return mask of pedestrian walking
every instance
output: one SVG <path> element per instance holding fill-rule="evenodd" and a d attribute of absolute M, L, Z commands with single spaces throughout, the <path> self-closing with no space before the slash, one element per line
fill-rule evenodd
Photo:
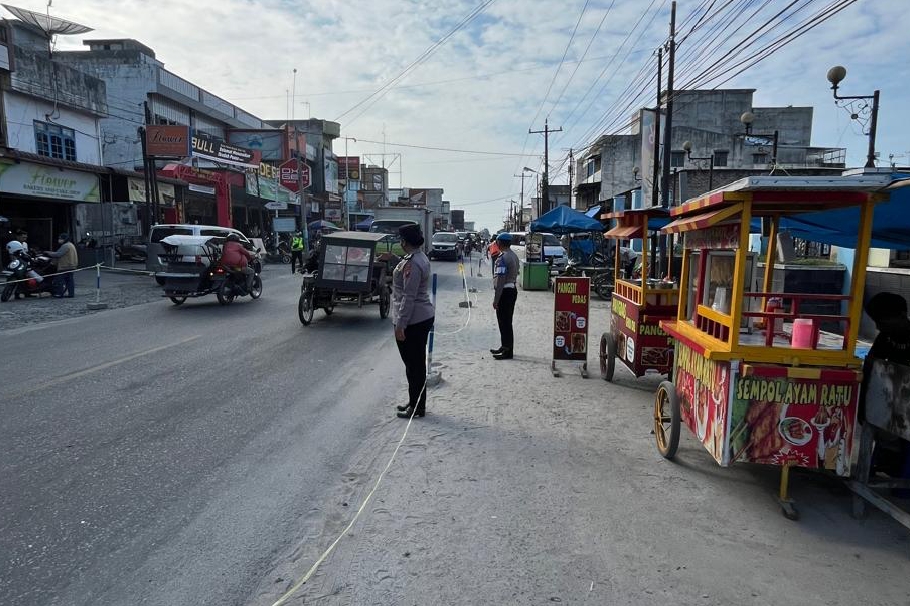
<path fill-rule="evenodd" d="M 78 267 L 78 254 L 75 246 L 70 240 L 68 233 L 61 233 L 58 238 L 58 243 L 59 247 L 57 251 L 44 251 L 48 256 L 58 259 L 56 263 L 57 268 L 57 272 L 63 272 L 62 275 L 54 276 L 54 289 L 53 296 L 59 298 L 66 296 L 68 299 L 74 297 L 74 272 Z"/>
<path fill-rule="evenodd" d="M 296 267 L 298 263 L 302 272 L 304 265 L 303 257 L 304 245 L 304 239 L 301 231 L 297 230 L 291 240 L 291 266 L 292 274 L 296 274 Z"/>
<path fill-rule="evenodd" d="M 511 233 L 503 232 L 497 235 L 496 243 L 500 252 L 494 262 L 493 276 L 494 294 L 493 307 L 496 312 L 501 341 L 501 346 L 497 349 L 490 350 L 496 360 L 513 359 L 514 338 L 512 322 L 515 304 L 517 299 L 517 279 L 519 271 L 519 260 L 517 256 L 511 249 Z"/>
<path fill-rule="evenodd" d="M 397 416 L 401 418 L 424 417 L 426 407 L 426 348 L 429 334 L 434 324 L 435 310 L 429 296 L 430 263 L 422 248 L 424 238 L 417 224 L 407 224 L 398 229 L 405 254 L 393 272 L 392 319 L 395 337 L 401 358 L 405 365 L 409 398 L 407 405 L 397 405 Z"/>

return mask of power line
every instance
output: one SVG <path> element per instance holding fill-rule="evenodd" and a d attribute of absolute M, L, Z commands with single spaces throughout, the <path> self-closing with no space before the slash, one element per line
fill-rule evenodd
<path fill-rule="evenodd" d="M 428 150 L 453 152 L 499 156 L 505 156 L 522 157 L 526 154 L 504 152 L 500 152 L 473 150 L 455 149 L 451 148 L 437 147 L 409 144 L 396 143 L 385 141 L 378 141 L 356 138 L 357 142 L 387 145 Z"/>

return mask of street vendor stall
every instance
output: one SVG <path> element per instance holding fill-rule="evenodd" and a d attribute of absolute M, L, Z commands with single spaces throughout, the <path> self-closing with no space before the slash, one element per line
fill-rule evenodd
<path fill-rule="evenodd" d="M 668 375 L 672 367 L 673 342 L 660 326 L 660 321 L 675 318 L 679 291 L 677 283 L 669 276 L 665 279 L 649 279 L 650 258 L 648 252 L 648 235 L 669 223 L 667 210 L 657 207 L 602 214 L 601 220 L 615 221 L 616 225 L 603 234 L 605 238 L 616 240 L 614 265 L 615 285 L 612 299 L 610 332 L 603 333 L 600 340 L 600 372 L 603 380 L 612 381 L 617 358 L 637 377 L 641 377 L 649 370 Z M 640 240 L 642 249 L 640 274 L 637 278 L 631 274 L 624 259 L 622 241 Z"/>
<path fill-rule="evenodd" d="M 675 456 L 683 422 L 722 467 L 741 461 L 782 467 L 779 500 L 784 514 L 793 520 L 799 516 L 788 496 L 790 467 L 829 470 L 843 477 L 850 474 L 863 362 L 855 355 L 860 319 L 874 204 L 888 196 L 878 193 L 887 183 L 887 177 L 861 176 L 856 177 L 749 177 L 690 201 L 670 211 L 674 220 L 662 229 L 667 234 L 682 234 L 684 251 L 676 318 L 659 322 L 662 329 L 675 340 L 672 381 L 661 382 L 656 395 L 653 418 L 658 449 L 667 459 Z M 753 216 L 766 220 L 773 243 L 782 216 L 847 207 L 859 208 L 858 236 L 848 295 L 801 294 L 771 291 L 775 246 L 769 246 L 765 277 L 757 290 L 747 278 L 749 230 Z M 820 299 L 841 301 L 841 314 L 802 313 L 805 303 Z M 821 337 L 820 325 L 837 328 Z"/>

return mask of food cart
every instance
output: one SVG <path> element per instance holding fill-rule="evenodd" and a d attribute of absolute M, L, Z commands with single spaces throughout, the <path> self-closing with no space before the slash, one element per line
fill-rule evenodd
<path fill-rule="evenodd" d="M 660 321 L 676 317 L 679 292 L 676 282 L 671 279 L 649 279 L 650 261 L 648 251 L 648 235 L 668 223 L 667 212 L 662 207 L 602 214 L 600 219 L 615 221 L 616 225 L 606 232 L 603 236 L 616 241 L 614 264 L 615 285 L 612 298 L 610 331 L 602 334 L 599 348 L 601 378 L 612 382 L 617 358 L 637 377 L 641 377 L 650 370 L 669 376 L 672 367 L 673 353 L 673 341 L 660 326 Z M 628 240 L 642 241 L 641 275 L 636 279 L 625 265 L 620 244 Z"/>
<path fill-rule="evenodd" d="M 849 476 L 863 363 L 855 354 L 861 314 L 874 204 L 885 197 L 877 192 L 887 183 L 887 177 L 748 177 L 692 200 L 670 211 L 674 220 L 662 229 L 667 234 L 682 234 L 684 248 L 676 318 L 660 322 L 662 329 L 675 340 L 672 381 L 661 382 L 656 394 L 653 417 L 657 448 L 666 459 L 675 456 L 683 422 L 722 467 L 744 462 L 781 466 L 779 501 L 785 516 L 797 520 L 798 514 L 788 496 L 790 467 L 830 470 L 840 476 Z M 774 243 L 781 219 L 794 214 L 851 207 L 859 208 L 858 236 L 848 295 L 797 294 L 771 291 L 776 246 L 769 245 L 764 278 L 757 289 L 746 279 L 750 226 L 754 216 L 767 222 L 770 242 Z M 831 300 L 842 302 L 840 315 L 802 313 L 806 301 Z"/>
<path fill-rule="evenodd" d="M 385 319 L 390 311 L 391 301 L 391 270 L 389 260 L 392 237 L 387 234 L 344 231 L 337 231 L 325 235 L 321 238 L 318 252 L 319 270 L 304 274 L 298 305 L 298 315 L 302 325 L 309 325 L 313 318 L 315 308 L 321 307 L 328 316 L 333 313 L 335 305 L 339 303 L 353 303 L 359 307 L 372 303 L 378 303 L 380 318 Z"/>

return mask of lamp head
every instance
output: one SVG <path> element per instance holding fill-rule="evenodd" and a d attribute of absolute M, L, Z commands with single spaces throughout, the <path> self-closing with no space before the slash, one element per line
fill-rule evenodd
<path fill-rule="evenodd" d="M 524 167 L 523 170 L 524 171 L 535 173 L 538 172 L 528 167 Z"/>
<path fill-rule="evenodd" d="M 746 111 L 741 115 L 740 120 L 744 125 L 749 126 L 753 123 L 754 119 L 754 113 Z"/>
<path fill-rule="evenodd" d="M 690 141 L 683 141 L 682 148 L 687 154 L 691 154 L 692 145 Z"/>
<path fill-rule="evenodd" d="M 636 177 L 637 177 L 640 172 L 640 168 L 638 166 L 634 166 L 636 167 L 633 167 L 633 172 Z"/>
<path fill-rule="evenodd" d="M 826 76 L 828 81 L 832 84 L 832 88 L 836 89 L 841 81 L 846 77 L 847 71 L 843 66 L 838 65 L 829 69 Z"/>

